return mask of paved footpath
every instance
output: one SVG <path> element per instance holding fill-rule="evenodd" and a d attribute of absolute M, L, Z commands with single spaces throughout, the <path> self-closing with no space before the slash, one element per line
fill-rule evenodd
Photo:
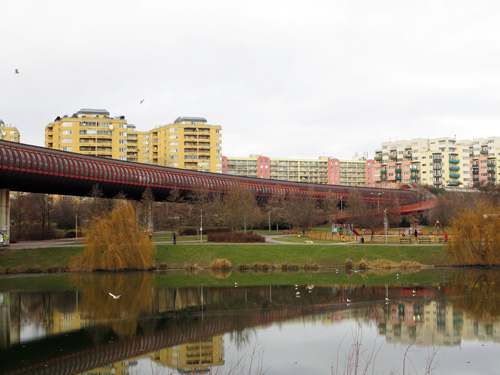
<path fill-rule="evenodd" d="M 62 239 L 43 240 L 37 241 L 23 241 L 14 243 L 10 243 L 8 247 L 4 248 L 11 249 L 15 249 L 36 248 L 56 247 L 60 246 L 64 247 L 75 246 L 79 246 L 83 245 L 79 242 L 77 245 L 75 238 L 66 238 Z"/>

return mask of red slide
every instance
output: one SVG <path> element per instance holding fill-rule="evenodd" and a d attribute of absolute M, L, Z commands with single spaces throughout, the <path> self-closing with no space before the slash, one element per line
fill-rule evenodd
<path fill-rule="evenodd" d="M 360 233 L 353 227 L 351 227 L 352 232 L 358 236 L 360 236 Z"/>

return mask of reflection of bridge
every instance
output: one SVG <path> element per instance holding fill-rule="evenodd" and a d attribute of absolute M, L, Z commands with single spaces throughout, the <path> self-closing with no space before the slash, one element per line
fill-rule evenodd
<path fill-rule="evenodd" d="M 158 350 L 207 338 L 242 329 L 324 312 L 339 312 L 348 307 L 347 298 L 353 298 L 366 314 L 369 303 L 385 304 L 384 297 L 387 292 L 385 286 L 374 286 L 370 288 L 360 287 L 353 293 L 341 287 L 332 295 L 332 286 L 315 287 L 314 297 L 303 296 L 309 303 L 300 304 L 296 298 L 294 288 L 279 289 L 275 296 L 278 300 L 276 306 L 271 305 L 257 309 L 248 309 L 242 305 L 243 310 L 238 310 L 237 314 L 244 314 L 244 319 L 233 319 L 235 310 L 231 309 L 228 315 L 224 315 L 215 304 L 202 315 L 199 309 L 196 314 L 189 313 L 185 321 L 177 319 L 181 310 L 176 310 L 174 319 L 174 312 L 170 311 L 159 316 L 153 314 L 151 321 L 143 320 L 136 322 L 142 332 L 131 338 L 118 340 L 110 330 L 107 334 L 99 334 L 98 343 L 92 335 L 94 328 L 70 332 L 36 341 L 18 344 L 0 351 L 0 363 L 2 363 L 2 374 L 11 375 L 51 375 L 80 373 L 132 358 L 139 357 Z M 405 288 L 393 287 L 390 292 L 391 297 L 398 299 L 399 303 L 406 297 L 414 298 L 405 292 Z M 433 288 L 427 290 L 420 288 L 418 293 L 426 292 L 430 295 L 436 294 Z M 256 288 L 254 295 L 262 297 L 265 292 Z M 237 293 L 231 288 L 232 295 L 237 299 Z M 262 302 L 258 304 L 264 306 Z"/>
<path fill-rule="evenodd" d="M 223 316 L 205 316 L 202 321 L 198 321 L 163 329 L 155 329 L 153 333 L 138 335 L 130 339 L 118 340 L 108 337 L 105 344 L 97 345 L 80 331 L 68 334 L 63 339 L 66 344 L 54 343 L 54 338 L 50 338 L 9 348 L 8 355 L 0 355 L 3 370 L 2 374 L 9 375 L 62 375 L 79 373 L 108 365 L 115 362 L 144 355 L 165 348 L 223 334 L 243 327 L 235 327 L 232 319 L 228 319 Z M 246 326 L 248 327 L 302 315 L 311 311 L 312 306 L 298 306 L 262 311 L 246 320 Z M 322 304 L 314 307 L 323 309 L 327 306 Z"/>
<path fill-rule="evenodd" d="M 194 191 L 225 194 L 236 186 L 243 187 L 259 198 L 274 197 L 345 201 L 356 195 L 369 202 L 378 202 L 388 200 L 396 200 L 401 205 L 415 202 L 417 195 L 416 191 L 302 183 L 217 174 L 106 159 L 0 140 L 0 231 L 9 232 L 9 209 L 8 190 L 39 193 L 85 196 L 89 195 L 93 187 L 97 184 L 105 197 L 113 197 L 122 192 L 131 199 L 140 199 L 146 188 L 150 188 L 157 202 L 168 198 L 172 190 L 177 190 L 189 199 L 188 193 Z"/>

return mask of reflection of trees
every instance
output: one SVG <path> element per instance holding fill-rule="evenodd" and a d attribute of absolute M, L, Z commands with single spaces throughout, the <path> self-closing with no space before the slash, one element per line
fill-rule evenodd
<path fill-rule="evenodd" d="M 233 341 L 235 345 L 237 349 L 238 350 L 244 350 L 245 348 L 250 346 L 250 340 L 255 333 L 255 329 L 244 329 L 242 330 L 235 330 L 230 332 L 230 339 L 232 343 Z"/>
<path fill-rule="evenodd" d="M 469 313 L 473 318 L 478 320 L 491 318 L 500 316 L 500 296 L 498 293 L 498 286 L 500 282 L 500 274 L 498 271 L 478 270 L 469 270 L 460 271 L 456 273 L 453 280 L 449 285 L 449 292 L 451 296 L 457 297 L 454 302 L 454 306 L 460 308 L 465 312 Z"/>
<path fill-rule="evenodd" d="M 116 334 L 121 337 L 130 337 L 134 335 L 137 329 L 138 321 L 141 314 L 150 312 L 153 298 L 152 281 L 152 275 L 145 273 L 140 273 L 136 274 L 125 274 L 121 275 L 113 274 L 105 274 L 98 277 L 95 275 L 85 275 L 74 280 L 77 286 L 82 288 L 83 294 L 81 302 L 81 308 L 82 314 L 86 314 L 88 318 L 96 320 L 97 322 L 110 325 Z M 108 292 L 123 296 L 118 300 L 113 299 Z"/>

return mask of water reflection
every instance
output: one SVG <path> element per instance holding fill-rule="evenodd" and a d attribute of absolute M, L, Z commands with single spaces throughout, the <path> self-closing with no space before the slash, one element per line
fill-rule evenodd
<path fill-rule="evenodd" d="M 53 374 L 144 373 L 189 373 L 209 371 L 214 368 L 225 368 L 228 353 L 251 351 L 261 334 L 279 326 L 277 334 L 285 340 L 313 340 L 317 332 L 328 332 L 329 328 L 345 330 L 346 324 L 352 322 L 367 329 L 374 327 L 376 332 L 386 343 L 406 347 L 410 345 L 461 348 L 464 340 L 496 343 L 500 342 L 500 297 L 496 289 L 500 272 L 481 270 L 450 272 L 449 282 L 418 284 L 367 284 L 371 276 L 351 274 L 338 284 L 317 284 L 312 281 L 303 285 L 249 286 L 233 285 L 228 279 L 227 286 L 213 287 L 158 288 L 161 279 L 168 276 L 150 273 L 78 275 L 68 275 L 68 290 L 60 291 L 21 292 L 14 287 L 0 292 L 0 363 L 5 374 Z M 312 337 L 293 337 L 296 324 L 306 327 Z M 110 297 L 109 292 L 122 295 L 118 301 Z M 266 353 L 272 357 L 279 357 L 273 353 Z"/>

